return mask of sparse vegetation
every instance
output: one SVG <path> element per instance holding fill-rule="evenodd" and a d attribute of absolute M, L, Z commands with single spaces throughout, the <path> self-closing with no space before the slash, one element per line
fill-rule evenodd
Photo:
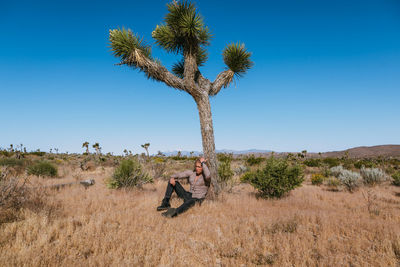
<path fill-rule="evenodd" d="M 0 208 L 2 224 L 0 234 L 0 265 L 41 265 L 44 261 L 49 265 L 91 265 L 171 265 L 221 265 L 232 266 L 266 264 L 282 266 L 289 262 L 295 265 L 308 264 L 312 267 L 317 263 L 323 266 L 333 266 L 339 262 L 363 266 L 396 266 L 399 254 L 400 210 L 396 207 L 400 201 L 397 188 L 377 185 L 373 188 L 363 187 L 350 194 L 344 184 L 332 175 L 326 164 L 316 167 L 309 167 L 302 163 L 302 159 L 287 160 L 288 167 L 295 165 L 307 168 L 303 173 L 323 175 L 327 177 L 321 187 L 305 185 L 293 191 L 284 199 L 273 199 L 265 200 L 255 197 L 259 190 L 248 184 L 233 185 L 232 193 L 226 190 L 222 195 L 222 201 L 207 201 L 172 221 L 166 221 L 154 209 L 161 201 L 165 188 L 165 180 L 157 180 L 152 184 L 143 184 L 143 190 L 110 190 L 105 183 L 101 182 L 119 169 L 123 160 L 139 158 L 132 155 L 123 156 L 104 155 L 105 163 L 96 156 L 84 156 L 76 154 L 52 154 L 54 164 L 58 164 L 59 180 L 45 179 L 29 176 L 30 182 L 24 185 L 29 190 L 41 185 L 45 187 L 60 183 L 92 178 L 96 180 L 96 184 L 88 189 L 78 186 L 64 187 L 44 197 L 34 190 L 20 196 L 24 204 L 8 205 L 20 208 L 8 209 Z M 142 170 L 154 176 L 154 164 L 165 164 L 164 174 L 169 174 L 193 168 L 194 159 L 187 157 L 181 161 L 159 155 L 142 164 Z M 231 169 L 245 180 L 253 178 L 257 166 L 247 167 L 245 163 L 246 158 L 235 157 L 231 162 Z M 387 172 L 389 167 L 393 169 L 391 176 L 399 172 L 395 161 L 382 160 L 379 167 Z M 38 159 L 36 155 L 25 155 L 23 168 Z M 191 232 L 190 238 L 183 241 L 174 234 L 178 232 Z M 4 165 L 12 175 L 18 165 Z M 176 198 L 171 198 L 171 204 L 174 208 L 182 203 Z M 86 171 L 81 170 L 79 163 L 92 164 Z M 177 251 L 184 251 L 178 259 L 169 257 Z M 338 167 L 337 176 L 344 173 L 345 168 Z M 201 248 L 196 252 L 198 257 L 193 257 L 193 250 L 188 248 Z M 261 172 L 268 163 L 268 159 L 259 167 Z M 21 186 L 25 176 L 17 176 Z M 193 231 L 194 220 L 199 231 Z M 363 186 L 363 179 L 359 177 L 359 186 Z M 331 236 L 347 236 L 336 240 Z M 75 258 L 69 255 L 82 255 Z"/>

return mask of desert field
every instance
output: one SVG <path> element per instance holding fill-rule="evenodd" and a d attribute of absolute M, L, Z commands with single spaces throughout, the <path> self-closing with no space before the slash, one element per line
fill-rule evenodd
<path fill-rule="evenodd" d="M 216 201 L 208 200 L 175 218 L 163 218 L 156 208 L 162 200 L 167 182 L 161 178 L 140 188 L 116 190 L 107 188 L 105 181 L 112 175 L 114 167 L 99 166 L 85 171 L 65 163 L 59 169 L 59 177 L 54 179 L 29 176 L 29 186 L 33 187 L 40 200 L 41 208 L 22 208 L 18 219 L 0 225 L 0 266 L 243 266 L 400 266 L 400 187 L 393 186 L 388 182 L 372 187 L 362 187 L 352 193 L 343 190 L 335 192 L 326 187 L 312 185 L 307 174 L 302 186 L 280 199 L 267 199 L 257 198 L 256 191 L 248 184 L 234 183 L 229 191 L 223 192 Z M 96 184 L 87 188 L 79 185 L 74 185 L 56 190 L 47 187 L 53 184 L 70 182 L 84 179 L 94 179 Z M 168 173 L 192 168 L 192 161 L 169 164 Z M 170 203 L 174 208 L 183 202 L 175 196 Z"/>

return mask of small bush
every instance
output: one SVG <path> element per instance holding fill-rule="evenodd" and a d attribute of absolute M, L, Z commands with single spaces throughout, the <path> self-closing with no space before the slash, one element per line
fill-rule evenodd
<path fill-rule="evenodd" d="M 386 175 L 384 171 L 378 168 L 368 168 L 362 167 L 360 171 L 362 177 L 364 182 L 364 184 L 371 185 L 375 185 L 387 180 L 388 180 L 388 176 Z"/>
<path fill-rule="evenodd" d="M 23 166 L 24 164 L 24 160 L 20 159 L 12 158 L 1 158 L 0 161 L 0 166 L 12 166 L 10 167 L 19 166 Z"/>
<path fill-rule="evenodd" d="M 314 159 L 310 158 L 312 159 L 308 159 L 303 162 L 306 166 L 311 167 L 318 167 L 322 165 L 320 164 L 322 164 L 320 159 Z"/>
<path fill-rule="evenodd" d="M 222 157 L 221 155 L 218 155 L 219 162 L 218 169 L 218 173 L 219 179 L 223 186 L 226 186 L 227 184 L 232 178 L 234 174 L 231 168 L 232 155 L 229 155 L 229 154 Z"/>
<path fill-rule="evenodd" d="M 34 152 L 30 152 L 26 154 L 40 156 L 41 157 L 45 155 L 46 153 L 47 152 L 39 151 L 32 151 Z"/>
<path fill-rule="evenodd" d="M 249 167 L 242 165 L 240 165 L 234 170 L 235 174 L 239 175 L 239 176 L 249 171 L 250 170 Z"/>
<path fill-rule="evenodd" d="M 246 164 L 249 166 L 253 166 L 258 165 L 266 159 L 261 157 L 256 157 L 252 154 L 246 158 Z"/>
<path fill-rule="evenodd" d="M 153 179 L 143 171 L 143 167 L 142 166 L 137 159 L 128 159 L 121 162 L 120 166 L 116 168 L 112 177 L 112 178 L 107 181 L 107 187 L 116 189 L 125 187 L 129 187 L 142 186 L 143 184 L 153 182 Z"/>
<path fill-rule="evenodd" d="M 52 177 L 56 177 L 58 173 L 57 169 L 55 166 L 48 162 L 44 161 L 40 161 L 28 167 L 27 171 L 29 175 L 44 176 Z"/>
<path fill-rule="evenodd" d="M 321 185 L 325 179 L 326 177 L 323 175 L 319 173 L 315 173 L 317 174 L 312 174 L 311 179 L 311 183 L 314 185 Z"/>
<path fill-rule="evenodd" d="M 354 167 L 358 169 L 361 169 L 363 167 L 369 168 L 373 168 L 377 166 L 376 165 L 372 160 L 362 159 L 364 160 L 358 160 L 358 161 L 354 163 Z"/>
<path fill-rule="evenodd" d="M 392 180 L 393 185 L 398 186 L 400 186 L 400 172 L 397 172 L 392 175 L 393 181 Z"/>
<path fill-rule="evenodd" d="M 324 164 L 328 165 L 330 168 L 336 166 L 340 164 L 340 160 L 337 158 L 325 158 L 322 160 Z"/>
<path fill-rule="evenodd" d="M 0 155 L 2 155 L 6 157 L 12 157 L 10 156 L 14 155 L 14 152 L 10 152 L 6 150 L 0 150 Z"/>
<path fill-rule="evenodd" d="M 360 184 L 361 176 L 359 173 L 350 171 L 344 169 L 340 174 L 338 177 L 338 178 L 342 185 L 344 185 L 348 191 L 353 192 Z"/>
<path fill-rule="evenodd" d="M 342 166 L 334 166 L 336 167 L 331 167 L 329 170 L 330 175 L 334 176 L 334 177 L 338 178 L 341 173 L 345 170 Z"/>
<path fill-rule="evenodd" d="M 295 188 L 300 186 L 303 181 L 304 176 L 303 175 L 302 169 L 299 165 L 295 164 L 291 166 L 289 165 L 287 160 L 281 159 L 275 159 L 274 157 L 270 157 L 267 161 L 266 165 L 263 169 L 253 172 L 249 172 L 244 175 L 241 180 L 244 182 L 248 182 L 258 190 L 260 196 L 264 198 L 270 197 L 275 198 L 279 198 Z"/>
<path fill-rule="evenodd" d="M 331 177 L 326 180 L 326 186 L 328 186 L 328 188 L 332 191 L 338 191 L 339 189 L 340 184 L 341 184 L 338 178 L 335 177 Z"/>
<path fill-rule="evenodd" d="M 0 224 L 12 222 L 18 220 L 23 219 L 24 215 L 23 209 L 27 209 L 37 213 L 45 209 L 47 215 L 50 216 L 55 207 L 55 206 L 47 201 L 47 192 L 41 188 L 32 188 L 27 186 L 27 180 L 16 177 L 12 175 L 12 171 L 4 167 L 0 172 Z"/>

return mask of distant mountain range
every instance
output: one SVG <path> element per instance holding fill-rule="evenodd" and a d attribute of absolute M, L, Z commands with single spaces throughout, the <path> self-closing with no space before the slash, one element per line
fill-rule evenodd
<path fill-rule="evenodd" d="M 386 157 L 400 157 L 400 145 L 379 145 L 377 146 L 362 146 L 348 149 L 340 151 L 335 151 L 318 153 L 314 153 L 310 152 L 306 154 L 309 157 L 342 157 L 347 154 L 350 158 L 363 158 Z M 231 153 L 235 155 L 246 154 L 254 154 L 260 156 L 264 154 L 268 154 L 272 152 L 272 150 L 249 149 L 250 150 L 235 150 L 223 149 L 221 150 L 216 150 L 217 153 Z M 167 156 L 173 156 L 178 154 L 178 151 L 168 151 L 162 153 Z M 182 156 L 190 156 L 190 151 L 180 151 Z M 276 152 L 276 156 L 283 156 L 288 154 L 288 152 Z M 203 153 L 198 151 L 193 151 L 193 156 L 198 156 Z M 298 153 L 296 152 L 290 152 L 293 153 Z"/>
<path fill-rule="evenodd" d="M 269 150 L 252 149 L 246 150 L 235 150 L 224 149 L 220 150 L 216 150 L 216 153 L 231 153 L 235 155 L 244 154 L 254 153 L 259 154 L 268 153 L 273 151 Z M 182 156 L 190 156 L 190 153 L 193 152 L 193 156 L 198 156 L 202 154 L 202 152 L 196 151 L 180 151 Z M 172 151 L 162 152 L 162 153 L 167 156 L 173 156 L 177 155 L 179 151 L 175 150 L 176 151 Z"/>

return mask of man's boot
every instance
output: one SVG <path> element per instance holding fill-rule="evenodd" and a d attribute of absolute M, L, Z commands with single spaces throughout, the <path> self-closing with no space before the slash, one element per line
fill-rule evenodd
<path fill-rule="evenodd" d="M 161 205 L 157 207 L 157 211 L 167 210 L 167 209 L 171 207 L 169 203 L 169 199 L 164 198 Z"/>

